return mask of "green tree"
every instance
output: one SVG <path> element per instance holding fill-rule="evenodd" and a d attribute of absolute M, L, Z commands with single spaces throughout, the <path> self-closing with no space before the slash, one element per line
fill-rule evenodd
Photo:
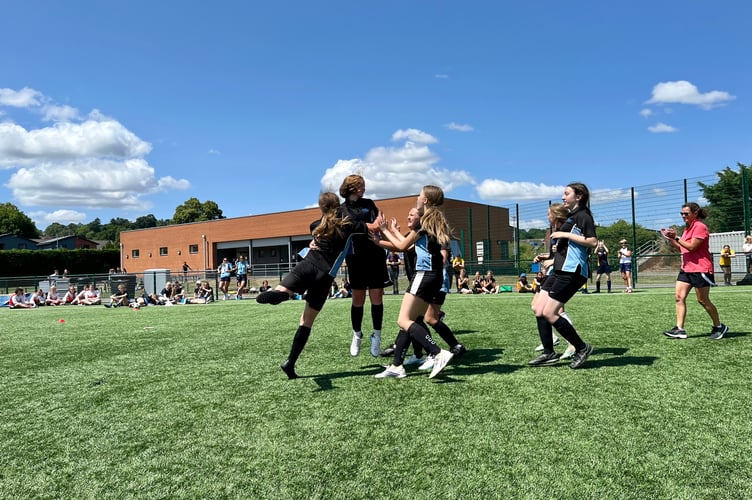
<path fill-rule="evenodd" d="M 69 228 L 57 222 L 54 222 L 48 226 L 44 231 L 44 235 L 48 238 L 55 238 L 64 236 L 70 234 L 75 234 L 75 231 L 71 232 Z"/>
<path fill-rule="evenodd" d="M 597 235 L 599 240 L 603 240 L 613 255 L 619 247 L 618 242 L 622 239 L 626 239 L 629 243 L 629 247 L 639 248 L 646 243 L 654 241 L 659 241 L 662 239 L 656 229 L 648 229 L 638 224 L 634 227 L 634 232 L 636 236 L 636 241 L 633 241 L 633 229 L 631 223 L 621 219 L 608 226 L 602 226 L 597 228 Z"/>
<path fill-rule="evenodd" d="M 173 216 L 173 223 L 179 224 L 220 219 L 224 218 L 216 202 L 209 200 L 203 203 L 195 197 L 193 197 L 177 207 Z"/>
<path fill-rule="evenodd" d="M 727 167 L 716 174 L 719 181 L 711 185 L 700 182 L 698 184 L 702 190 L 703 196 L 708 202 L 707 208 L 709 217 L 705 221 L 711 232 L 721 232 L 738 231 L 744 229 L 743 211 L 740 202 L 749 204 L 749 200 L 744 200 L 742 182 L 743 176 L 742 172 L 746 171 L 749 184 L 747 192 L 752 192 L 752 183 L 749 178 L 750 167 L 738 162 L 739 172 Z"/>
<path fill-rule="evenodd" d="M 153 214 L 149 214 L 145 216 L 138 217 L 133 225 L 135 229 L 140 229 L 157 227 L 159 222 Z"/>
<path fill-rule="evenodd" d="M 10 203 L 4 203 L 0 205 L 0 234 L 4 234 L 9 233 L 17 236 L 31 239 L 40 237 L 40 233 L 32 220 L 14 205 Z"/>

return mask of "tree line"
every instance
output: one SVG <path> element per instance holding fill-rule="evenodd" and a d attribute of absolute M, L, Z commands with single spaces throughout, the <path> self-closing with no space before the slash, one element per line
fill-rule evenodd
<path fill-rule="evenodd" d="M 43 231 L 39 230 L 33 220 L 11 203 L 0 204 L 0 234 L 11 234 L 30 239 L 46 238 L 48 239 L 74 235 L 93 240 L 105 240 L 110 241 L 112 246 L 117 248 L 119 244 L 119 236 L 121 231 L 156 227 L 168 225 L 221 219 L 225 218 L 217 203 L 210 200 L 203 202 L 194 197 L 177 206 L 172 219 L 158 219 L 152 214 L 139 217 L 132 221 L 120 217 L 111 219 L 109 223 L 102 223 L 101 218 L 96 218 L 92 221 L 87 223 L 71 223 L 66 225 L 55 222 L 46 227 Z"/>

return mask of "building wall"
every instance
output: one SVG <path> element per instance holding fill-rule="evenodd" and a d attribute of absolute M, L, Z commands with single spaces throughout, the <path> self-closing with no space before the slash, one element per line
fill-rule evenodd
<path fill-rule="evenodd" d="M 309 224 L 321 216 L 318 208 L 292 211 L 120 232 L 122 267 L 135 274 L 148 269 L 167 269 L 179 271 L 185 261 L 193 270 L 216 269 L 221 258 L 229 252 L 236 252 L 235 248 L 268 249 L 261 258 L 259 252 L 239 252 L 250 257 L 252 265 L 265 262 L 253 262 L 260 259 L 267 260 L 273 248 L 278 251 L 277 257 L 286 262 L 290 259 L 286 249 L 287 242 L 292 240 L 293 254 L 298 247 L 306 246 L 310 240 Z M 510 239 L 509 214 L 508 209 L 448 199 L 445 202 L 445 213 L 456 238 L 473 236 L 472 249 L 474 256 L 475 240 L 488 239 L 493 242 Z M 376 201 L 378 207 L 388 217 L 396 217 L 404 227 L 408 211 L 415 206 L 417 195 Z M 197 245 L 197 253 L 190 253 L 190 245 Z M 498 244 L 497 249 L 489 258 L 499 258 Z M 160 255 L 160 248 L 166 248 L 166 255 Z M 138 252 L 138 257 L 133 257 L 134 250 Z M 284 255 L 278 254 L 284 248 Z"/>

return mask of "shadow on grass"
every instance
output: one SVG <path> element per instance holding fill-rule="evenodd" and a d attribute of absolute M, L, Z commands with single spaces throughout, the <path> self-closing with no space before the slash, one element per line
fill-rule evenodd
<path fill-rule="evenodd" d="M 595 347 L 591 356 L 583 368 L 615 367 L 632 365 L 641 366 L 648 366 L 654 364 L 659 358 L 656 356 L 624 356 L 629 348 L 619 347 Z M 604 355 L 602 354 L 610 354 L 614 356 L 604 359 L 593 359 L 592 356 Z"/>
<path fill-rule="evenodd" d="M 503 353 L 503 349 L 472 349 L 462 356 L 451 361 L 449 366 L 452 368 L 451 373 L 457 375 L 473 375 L 489 373 L 505 374 L 518 370 L 521 366 L 503 365 L 495 363 Z M 333 390 L 335 380 L 354 376 L 358 377 L 367 376 L 372 376 L 382 371 L 384 365 L 389 363 L 392 358 L 383 358 L 384 363 L 375 363 L 364 366 L 359 370 L 354 370 L 311 376 L 299 376 L 300 379 L 311 378 L 318 386 L 315 392 Z M 431 373 L 427 371 L 408 370 L 408 377 Z"/>
<path fill-rule="evenodd" d="M 746 336 L 750 334 L 750 332 L 739 332 L 729 331 L 729 332 L 725 334 L 723 338 L 729 338 L 742 337 Z"/>

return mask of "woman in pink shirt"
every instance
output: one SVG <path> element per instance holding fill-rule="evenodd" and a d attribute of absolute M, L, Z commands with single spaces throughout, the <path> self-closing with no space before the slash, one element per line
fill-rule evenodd
<path fill-rule="evenodd" d="M 701 220 L 707 218 L 707 211 L 696 203 L 687 203 L 682 206 L 681 215 L 687 227 L 680 238 L 674 229 L 661 229 L 662 234 L 673 246 L 681 251 L 682 259 L 682 265 L 675 286 L 676 316 L 676 326 L 670 330 L 663 332 L 666 336 L 678 339 L 687 339 L 687 334 L 684 325 L 686 314 L 686 299 L 691 289 L 695 288 L 696 297 L 699 304 L 703 306 L 714 323 L 709 338 L 717 340 L 722 338 L 724 334 L 728 332 L 728 327 L 720 322 L 719 316 L 716 306 L 710 301 L 709 296 L 710 287 L 715 286 L 712 258 L 709 249 L 709 230 Z"/>

